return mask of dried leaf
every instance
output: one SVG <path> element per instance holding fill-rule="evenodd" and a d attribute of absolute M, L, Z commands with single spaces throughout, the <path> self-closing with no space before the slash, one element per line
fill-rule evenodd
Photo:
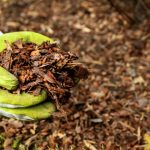
<path fill-rule="evenodd" d="M 93 142 L 88 140 L 84 140 L 84 143 L 87 149 L 88 148 L 90 150 L 98 150 L 92 145 L 93 143 Z"/>

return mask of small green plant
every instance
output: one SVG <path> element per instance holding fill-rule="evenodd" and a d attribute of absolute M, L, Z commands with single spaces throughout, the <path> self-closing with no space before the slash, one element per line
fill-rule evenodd
<path fill-rule="evenodd" d="M 64 150 L 64 148 L 60 148 L 58 144 L 56 144 L 56 146 L 55 150 Z M 70 146 L 68 150 L 74 150 L 72 146 Z M 52 150 L 54 149 L 51 149 L 49 146 L 48 150 Z"/>
<path fill-rule="evenodd" d="M 1 133 L 0 135 L 0 149 L 4 148 L 3 147 L 3 144 L 5 140 L 5 138 Z"/>
<path fill-rule="evenodd" d="M 17 139 L 13 140 L 12 148 L 17 149 L 18 149 L 21 139 L 19 138 L 15 138 Z"/>
<path fill-rule="evenodd" d="M 105 150 L 104 145 L 103 143 L 101 146 L 101 150 Z"/>

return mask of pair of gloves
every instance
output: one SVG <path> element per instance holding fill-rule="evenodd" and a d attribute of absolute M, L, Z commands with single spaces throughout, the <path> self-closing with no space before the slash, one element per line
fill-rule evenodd
<path fill-rule="evenodd" d="M 0 91 L 0 115 L 26 121 L 29 120 L 33 120 L 44 119 L 50 117 L 53 112 L 55 111 L 55 107 L 51 102 L 47 102 L 46 99 L 47 99 L 47 95 L 46 91 L 42 91 L 38 97 L 28 93 L 14 94 L 13 94 L 8 91 L 15 89 L 16 87 L 19 83 L 17 78 L 6 70 L 4 68 L 0 67 L 0 86 L 8 90 L 5 90 L 1 88 Z M 43 35 L 34 32 L 26 31 L 22 31 L 20 32 L 16 32 L 8 33 L 0 35 L 0 52 L 4 51 L 6 48 L 6 41 L 11 44 L 12 43 L 20 39 L 24 41 L 23 42 L 27 43 L 32 42 L 36 44 L 41 44 L 45 41 L 48 41 L 52 43 L 56 42 L 52 39 Z"/>

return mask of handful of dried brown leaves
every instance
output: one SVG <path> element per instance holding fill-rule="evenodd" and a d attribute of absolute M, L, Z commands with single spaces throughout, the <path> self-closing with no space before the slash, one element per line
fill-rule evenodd
<path fill-rule="evenodd" d="M 38 95 L 42 89 L 46 90 L 48 93 L 49 97 L 53 100 L 59 100 L 66 99 L 70 93 L 70 88 L 74 87 L 78 82 L 80 79 L 87 78 L 88 74 L 88 70 L 80 64 L 75 62 L 74 61 L 78 59 L 78 57 L 70 52 L 67 52 L 59 48 L 60 47 L 56 44 L 52 44 L 48 42 L 45 42 L 40 45 L 39 46 L 33 43 L 24 43 L 20 40 L 19 40 L 10 45 L 9 45 L 5 51 L 1 53 L 0 54 L 0 65 L 16 76 L 19 80 L 19 86 L 17 90 L 11 92 L 15 93 L 22 92 L 24 91 L 29 93 L 33 93 L 34 95 Z"/>

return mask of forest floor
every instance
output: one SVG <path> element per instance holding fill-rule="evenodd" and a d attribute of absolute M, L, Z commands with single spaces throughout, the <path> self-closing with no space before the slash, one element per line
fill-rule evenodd
<path fill-rule="evenodd" d="M 90 71 L 90 77 L 85 81 L 81 81 L 80 84 L 71 91 L 72 95 L 69 100 L 63 107 L 66 112 L 66 116 L 54 116 L 49 119 L 36 122 L 24 122 L 1 117 L 0 122 L 0 138 L 1 148 L 6 150 L 17 149 L 23 150 L 28 149 L 48 150 L 52 149 L 77 150 L 140 150 L 144 149 L 144 134 L 150 134 L 150 37 L 150 25 L 146 21 L 139 25 L 129 25 L 125 19 L 109 4 L 107 0 L 91 0 L 87 1 L 79 0 L 64 0 L 63 2 L 58 0 L 24 0 L 20 1 L 14 0 L 2 0 L 0 3 L 0 31 L 5 33 L 13 31 L 18 31 L 29 30 L 41 33 L 48 36 L 59 40 L 62 49 L 76 53 L 80 57 L 80 61 L 86 65 Z"/>

